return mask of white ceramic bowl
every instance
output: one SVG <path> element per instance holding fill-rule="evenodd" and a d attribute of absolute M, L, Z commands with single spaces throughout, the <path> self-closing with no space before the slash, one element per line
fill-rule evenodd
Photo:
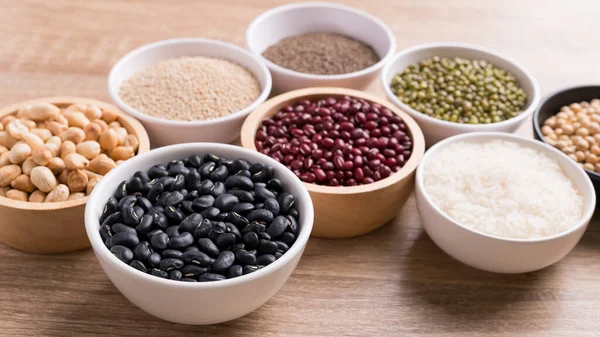
<path fill-rule="evenodd" d="M 186 324 L 214 324 L 235 319 L 245 315 L 261 306 L 281 288 L 291 274 L 301 257 L 312 229 L 314 213 L 310 196 L 300 180 L 282 165 L 265 155 L 236 146 L 210 143 L 190 143 L 159 148 L 135 157 L 120 165 L 105 176 L 95 188 L 89 199 L 85 212 L 85 226 L 92 247 L 103 269 L 116 288 L 129 300 L 138 307 L 152 315 L 171 322 Z M 230 158 L 245 158 L 253 162 L 261 162 L 275 167 L 276 175 L 283 183 L 286 189 L 296 197 L 295 205 L 301 216 L 299 224 L 300 230 L 296 241 L 280 259 L 260 270 L 237 278 L 207 283 L 189 283 L 162 279 L 139 271 L 125 264 L 114 256 L 105 246 L 99 234 L 99 218 L 106 202 L 121 181 L 130 179 L 137 170 L 146 170 L 153 165 L 187 157 L 194 154 L 210 153 Z"/>
<path fill-rule="evenodd" d="M 220 41 L 200 38 L 182 38 L 155 42 L 136 49 L 127 54 L 114 65 L 108 77 L 108 90 L 113 100 L 120 108 L 136 118 L 143 124 L 148 133 L 152 147 L 156 147 L 189 142 L 209 142 L 228 143 L 234 141 L 239 135 L 240 129 L 245 117 L 261 103 L 267 99 L 271 90 L 271 77 L 269 71 L 259 58 L 245 50 L 232 44 Z M 121 84 L 135 73 L 160 61 L 186 56 L 201 56 L 225 59 L 238 64 L 248 69 L 257 79 L 262 89 L 261 93 L 257 99 L 248 106 L 227 116 L 210 120 L 180 121 L 159 118 L 144 114 L 129 106 L 119 97 L 119 91 Z"/>
<path fill-rule="evenodd" d="M 342 87 L 354 89 L 364 89 L 378 76 L 378 72 L 382 67 L 392 56 L 396 48 L 395 38 L 390 28 L 377 18 L 365 12 L 349 7 L 337 4 L 313 2 L 286 5 L 274 8 L 258 16 L 249 26 L 246 33 L 246 41 L 250 50 L 267 64 L 273 78 L 273 89 L 275 93 L 281 93 L 297 89 L 312 87 Z M 308 74 L 290 70 L 275 64 L 262 56 L 263 52 L 270 46 L 287 37 L 306 34 L 311 32 L 330 32 L 344 34 L 371 45 L 381 58 L 379 62 L 368 68 L 352 73 L 336 75 L 320 75 Z"/>
<path fill-rule="evenodd" d="M 395 55 L 383 69 L 381 79 L 387 98 L 406 111 L 417 121 L 424 133 L 426 142 L 428 147 L 448 137 L 464 133 L 475 132 L 503 132 L 512 133 L 519 127 L 524 120 L 529 119 L 539 103 L 540 95 L 537 82 L 526 69 L 505 56 L 485 48 L 465 44 L 453 43 L 430 43 L 407 48 Z M 523 111 L 515 117 L 501 122 L 489 124 L 463 124 L 445 121 L 428 116 L 413 109 L 399 100 L 390 89 L 390 84 L 394 76 L 405 69 L 410 65 L 415 64 L 422 60 L 434 57 L 434 56 L 447 57 L 458 57 L 470 59 L 485 60 L 500 68 L 507 70 L 515 76 L 519 84 L 528 96 L 528 101 Z"/>
<path fill-rule="evenodd" d="M 558 261 L 568 254 L 578 242 L 585 231 L 595 209 L 596 197 L 591 181 L 582 168 L 561 152 L 546 144 L 532 139 L 528 139 L 506 133 L 490 132 L 466 134 L 452 137 L 440 142 L 428 150 L 421 161 L 416 174 L 416 188 L 417 206 L 425 231 L 438 246 L 452 257 L 468 265 L 483 270 L 500 273 L 524 273 L 544 268 Z M 423 185 L 423 170 L 430 160 L 434 160 L 438 151 L 454 143 L 462 141 L 476 142 L 493 140 L 498 139 L 512 141 L 537 150 L 557 160 L 563 171 L 573 182 L 584 198 L 584 209 L 582 219 L 571 229 L 558 235 L 540 239 L 509 239 L 493 236 L 472 230 L 453 220 L 432 203 Z"/>

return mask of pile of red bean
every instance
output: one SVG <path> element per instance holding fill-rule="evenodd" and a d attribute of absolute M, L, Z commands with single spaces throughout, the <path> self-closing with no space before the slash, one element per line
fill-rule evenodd
<path fill-rule="evenodd" d="M 352 186 L 371 183 L 386 178 L 404 166 L 412 151 L 412 141 L 401 118 L 385 107 L 359 98 L 345 96 L 341 99 L 329 98 L 316 101 L 302 100 L 293 105 L 284 106 L 274 117 L 263 121 L 256 134 L 255 145 L 260 152 L 271 157 L 287 166 L 304 182 L 330 186 Z"/>

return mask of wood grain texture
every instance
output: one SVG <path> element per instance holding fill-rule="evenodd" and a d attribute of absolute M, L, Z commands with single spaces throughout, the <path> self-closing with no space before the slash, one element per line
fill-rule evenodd
<path fill-rule="evenodd" d="M 91 251 L 54 256 L 29 255 L 0 245 L 0 336 L 410 336 L 600 336 L 600 219 L 596 217 L 578 246 L 563 260 L 550 268 L 530 274 L 506 276 L 477 271 L 458 263 L 438 249 L 423 231 L 415 206 L 414 198 L 410 198 L 396 219 L 390 224 L 366 236 L 343 240 L 311 239 L 298 268 L 280 292 L 258 310 L 239 320 L 214 326 L 198 327 L 170 324 L 157 320 L 133 306 L 114 288 L 102 271 Z M 0 107 L 31 98 L 61 95 L 89 97 L 110 102 L 106 86 L 106 76 L 112 65 L 128 51 L 151 41 L 176 37 L 209 37 L 244 45 L 244 32 L 251 20 L 263 11 L 286 2 L 273 0 L 155 1 L 0 0 Z M 485 46 L 509 55 L 529 69 L 538 80 L 544 95 L 566 86 L 599 81 L 597 30 L 596 25 L 600 3 L 594 0 L 549 1 L 545 0 L 471 0 L 371 1 L 349 0 L 343 2 L 368 11 L 388 23 L 396 34 L 399 50 L 414 44 L 436 41 L 461 41 Z M 531 135 L 531 125 L 524 125 L 519 132 Z M 382 96 L 378 82 L 370 90 Z"/>

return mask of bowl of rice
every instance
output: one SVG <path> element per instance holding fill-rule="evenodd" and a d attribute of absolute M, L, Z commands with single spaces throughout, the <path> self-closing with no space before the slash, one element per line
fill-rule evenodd
<path fill-rule="evenodd" d="M 592 183 L 582 168 L 560 151 L 546 144 L 506 133 L 484 132 L 454 136 L 439 142 L 425 154 L 416 172 L 416 188 L 417 206 L 425 231 L 438 246 L 452 257 L 472 267 L 496 273 L 524 273 L 544 268 L 558 261 L 568 254 L 578 242 L 585 231 L 595 209 L 596 199 Z"/>

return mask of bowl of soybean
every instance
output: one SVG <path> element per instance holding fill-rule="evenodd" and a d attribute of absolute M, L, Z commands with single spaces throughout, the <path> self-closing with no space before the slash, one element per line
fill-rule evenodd
<path fill-rule="evenodd" d="M 115 168 L 96 186 L 87 204 L 85 215 L 85 227 L 92 247 L 101 267 L 118 290 L 136 306 L 154 316 L 175 323 L 200 325 L 221 323 L 244 316 L 267 302 L 285 283 L 301 258 L 312 229 L 314 213 L 309 193 L 298 178 L 277 161 L 259 153 L 233 145 L 210 143 L 187 143 L 158 148 L 129 160 Z M 271 219 L 263 218 L 272 205 L 267 201 L 272 191 L 277 191 L 278 214 L 298 218 L 294 226 L 289 222 L 284 233 L 274 233 L 271 227 L 279 216 Z M 245 255 L 256 254 L 256 260 L 249 262 L 236 253 L 247 248 Z M 245 237 L 255 232 L 253 247 L 238 246 L 251 244 Z M 154 250 L 145 253 L 137 246 L 145 243 Z M 286 199 L 293 195 L 293 203 L 279 199 L 287 192 Z M 207 221 L 211 231 L 202 231 Z M 250 223 L 240 225 L 241 216 Z M 152 188 L 144 189 L 144 184 L 152 184 Z M 116 197 L 122 205 L 110 201 Z M 109 231 L 105 231 L 107 223 L 112 223 Z M 248 192 L 248 188 L 254 188 L 255 195 Z M 288 242 L 289 246 L 282 246 L 279 241 Z M 132 211 L 144 213 L 136 217 Z M 267 252 L 275 244 L 276 251 Z M 235 262 L 230 261 L 235 250 Z M 108 218 L 102 214 L 111 211 Z M 262 246 L 266 241 L 271 247 Z"/>
<path fill-rule="evenodd" d="M 108 77 L 108 87 L 111 97 L 120 108 L 140 121 L 147 130 L 152 147 L 198 141 L 227 143 L 235 141 L 239 134 L 239 130 L 246 115 L 267 98 L 271 90 L 271 77 L 267 68 L 258 57 L 243 49 L 232 44 L 216 40 L 197 38 L 182 38 L 160 41 L 143 46 L 130 52 L 114 65 Z"/>
<path fill-rule="evenodd" d="M 432 43 L 411 47 L 396 54 L 382 70 L 381 81 L 388 99 L 411 115 L 421 126 L 428 148 L 444 139 L 455 135 L 472 132 L 503 132 L 512 133 L 527 119 L 532 115 L 540 100 L 540 95 L 537 81 L 526 69 L 506 56 L 482 47 L 456 43 Z"/>
<path fill-rule="evenodd" d="M 359 90 L 364 89 L 378 76 L 378 72 L 393 54 L 396 47 L 395 38 L 390 28 L 379 19 L 365 12 L 346 6 L 327 3 L 309 2 L 281 6 L 272 9 L 258 16 L 249 26 L 246 32 L 246 42 L 251 52 L 262 60 L 268 67 L 273 78 L 273 92 L 278 93 L 310 87 L 342 87 Z"/>

